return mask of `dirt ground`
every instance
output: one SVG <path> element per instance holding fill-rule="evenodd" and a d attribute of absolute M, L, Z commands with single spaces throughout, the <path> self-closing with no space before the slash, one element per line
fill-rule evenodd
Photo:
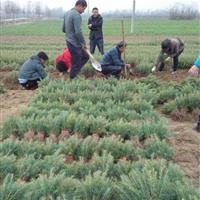
<path fill-rule="evenodd" d="M 2 127 L 3 122 L 5 121 L 7 117 L 12 116 L 19 116 L 21 111 L 29 105 L 30 96 L 31 98 L 35 93 L 37 91 L 27 91 L 20 88 L 16 90 L 7 90 L 6 93 L 2 94 L 0 94 L 0 126 Z"/>
<path fill-rule="evenodd" d="M 157 78 L 161 80 L 162 81 L 167 81 L 165 82 L 172 81 L 180 82 L 182 81 L 188 77 L 188 69 L 184 69 L 186 70 L 177 70 L 176 74 L 173 75 L 169 72 L 171 71 L 160 72 L 156 72 L 156 74 Z"/>
<path fill-rule="evenodd" d="M 200 134 L 193 130 L 193 122 L 178 122 L 173 120 L 167 116 L 159 112 L 162 118 L 166 121 L 166 125 L 169 131 L 173 133 L 173 136 L 169 137 L 168 141 L 172 146 L 175 150 L 175 154 L 173 158 L 173 162 L 179 165 L 186 175 L 188 177 L 189 177 L 196 186 L 200 186 L 199 177 L 200 177 L 199 168 L 200 164 L 199 162 L 200 154 L 199 150 L 200 144 Z M 30 99 L 33 96 L 38 92 L 36 91 L 28 91 L 24 90 L 21 86 L 17 85 L 12 86 L 13 89 L 8 89 L 4 94 L 0 94 L 0 126 L 1 128 L 4 121 L 5 123 L 6 118 L 12 115 L 19 116 L 21 111 L 29 105 Z M 176 75 L 171 75 L 170 72 L 159 72 L 155 75 L 161 80 L 166 81 L 170 81 L 170 80 L 179 82 L 184 80 L 188 75 L 186 70 L 179 70 Z M 53 75 L 54 78 L 59 78 L 58 73 L 55 72 Z M 140 78 L 136 76 L 135 78 Z M 2 75 L 1 78 L 2 81 Z"/>
<path fill-rule="evenodd" d="M 167 116 L 159 112 L 159 113 L 162 118 L 166 123 L 166 126 L 168 130 L 172 133 L 172 136 L 168 137 L 167 142 L 172 146 L 175 151 L 175 153 L 172 159 L 174 163 L 175 163 L 180 166 L 183 171 L 185 174 L 192 182 L 195 186 L 200 187 L 200 167 L 199 169 L 200 164 L 199 160 L 200 156 L 200 133 L 199 133 L 193 129 L 195 125 L 194 123 L 188 122 L 178 122 L 173 120 Z"/>
<path fill-rule="evenodd" d="M 53 42 L 54 44 L 56 40 L 57 43 L 63 43 L 64 39 L 64 35 L 62 36 L 0 36 L 0 41 L 18 42 L 35 43 L 48 43 Z M 160 36 L 152 35 L 148 36 L 144 35 L 145 36 L 137 35 L 131 36 L 133 35 L 129 36 L 126 36 L 126 41 L 128 41 L 130 43 L 137 43 L 137 41 L 143 42 L 145 43 L 151 41 L 156 41 L 160 42 L 166 36 L 158 35 Z M 122 36 L 105 36 L 104 38 L 104 42 L 106 43 L 110 43 L 111 40 L 112 42 L 113 43 L 117 43 L 122 40 Z M 182 39 L 188 42 L 189 41 L 196 41 L 198 38 L 198 36 L 181 36 Z"/>

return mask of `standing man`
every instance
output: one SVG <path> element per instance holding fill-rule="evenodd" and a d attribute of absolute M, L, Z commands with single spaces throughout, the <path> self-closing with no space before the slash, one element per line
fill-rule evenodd
<path fill-rule="evenodd" d="M 152 68 L 152 72 L 156 71 L 156 69 L 160 71 L 162 71 L 165 65 L 165 61 L 166 62 L 170 61 L 171 57 L 173 59 L 172 74 L 175 74 L 179 63 L 178 58 L 183 51 L 184 49 L 184 44 L 182 40 L 178 38 L 172 38 L 170 39 L 165 39 L 161 44 L 161 51 L 156 62 L 155 66 Z"/>
<path fill-rule="evenodd" d="M 83 36 L 81 25 L 82 25 L 82 21 L 81 14 L 83 13 L 87 6 L 87 2 L 84 0 L 78 0 L 75 5 L 75 7 L 70 10 L 65 14 L 64 19 L 63 28 L 63 32 L 66 33 L 66 40 L 67 46 L 71 55 L 72 69 L 71 67 L 70 75 L 70 79 L 74 79 L 77 76 L 81 69 L 89 59 L 89 55 L 85 52 L 86 44 L 85 40 Z"/>
<path fill-rule="evenodd" d="M 104 54 L 104 49 L 103 34 L 102 30 L 103 20 L 102 16 L 99 13 L 98 7 L 97 9 L 96 7 L 92 9 L 92 15 L 88 20 L 88 28 L 90 29 L 90 33 L 89 37 L 90 41 L 90 51 L 93 55 L 94 54 L 96 46 L 97 46 L 99 50 L 102 55 Z"/>

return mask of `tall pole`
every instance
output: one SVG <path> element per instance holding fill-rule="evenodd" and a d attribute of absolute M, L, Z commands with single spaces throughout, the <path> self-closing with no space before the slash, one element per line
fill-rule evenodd
<path fill-rule="evenodd" d="M 27 3 L 27 18 L 32 18 L 32 3 L 33 2 L 29 1 Z"/>
<path fill-rule="evenodd" d="M 90 15 L 90 9 L 89 0 L 88 0 L 87 4 L 88 10 L 88 19 Z"/>
<path fill-rule="evenodd" d="M 135 12 L 136 2 L 137 1 L 133 0 L 133 4 L 132 13 L 131 26 L 131 33 L 134 33 L 135 31 Z"/>
<path fill-rule="evenodd" d="M 2 1 L 0 0 L 0 21 L 1 21 L 3 17 L 2 6 Z"/>
<path fill-rule="evenodd" d="M 122 34 L 122 38 L 123 42 L 125 42 L 125 38 L 124 27 L 124 17 L 121 21 L 121 26 Z M 124 50 L 124 62 L 126 58 L 125 52 Z"/>
<path fill-rule="evenodd" d="M 121 25 L 122 37 L 123 42 L 125 42 L 125 37 L 124 24 L 124 17 L 121 21 Z M 124 68 L 125 77 L 128 78 L 129 75 L 128 70 L 126 66 L 125 64 Z M 124 59 L 124 63 L 126 64 L 126 55 L 125 50 L 123 54 Z"/>

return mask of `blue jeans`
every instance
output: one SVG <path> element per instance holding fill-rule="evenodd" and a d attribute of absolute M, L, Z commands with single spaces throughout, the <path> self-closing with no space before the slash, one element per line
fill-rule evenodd
<path fill-rule="evenodd" d="M 81 69 L 86 63 L 89 59 L 89 55 L 81 48 L 83 47 L 77 47 L 68 42 L 67 41 L 67 46 L 71 55 L 72 69 L 71 67 L 70 75 L 70 79 L 74 79 L 77 76 Z"/>

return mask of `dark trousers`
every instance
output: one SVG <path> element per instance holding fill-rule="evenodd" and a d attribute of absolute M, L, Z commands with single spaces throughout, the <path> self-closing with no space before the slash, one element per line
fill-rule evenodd
<path fill-rule="evenodd" d="M 99 51 L 103 56 L 104 52 L 104 44 L 103 39 L 94 39 L 90 40 L 90 51 L 93 55 L 94 54 L 96 46 L 98 47 Z"/>
<path fill-rule="evenodd" d="M 38 88 L 38 83 L 40 80 L 41 79 L 38 79 L 34 80 L 29 80 L 25 83 L 21 83 L 21 84 L 25 89 L 29 90 L 33 90 Z"/>
<path fill-rule="evenodd" d="M 178 58 L 183 51 L 184 50 L 180 51 L 174 58 L 173 56 L 173 64 L 172 69 L 174 72 L 178 69 L 179 59 Z M 164 63 L 161 63 L 159 67 L 159 71 L 162 71 L 165 65 Z"/>
<path fill-rule="evenodd" d="M 67 41 L 67 46 L 70 52 L 71 56 L 72 67 L 70 73 L 70 79 L 72 79 L 76 77 L 80 71 L 81 69 L 89 59 L 89 55 L 80 47 L 77 47 L 68 42 Z"/>
<path fill-rule="evenodd" d="M 197 125 L 199 128 L 200 130 L 200 116 L 199 114 Z"/>
<path fill-rule="evenodd" d="M 118 76 L 121 72 L 122 71 L 122 67 L 120 66 L 102 66 L 102 73 L 105 75 L 112 75 L 118 77 Z"/>

